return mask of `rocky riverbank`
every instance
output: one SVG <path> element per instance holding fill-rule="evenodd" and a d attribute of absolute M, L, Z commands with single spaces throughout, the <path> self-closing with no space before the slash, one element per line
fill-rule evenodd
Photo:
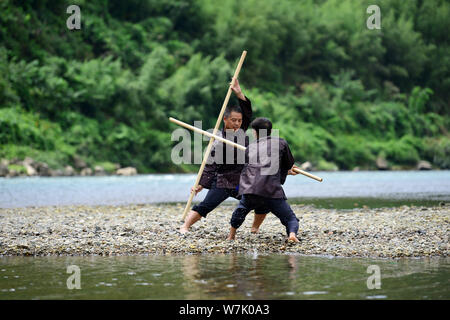
<path fill-rule="evenodd" d="M 83 159 L 78 156 L 74 156 L 72 160 L 73 166 L 68 164 L 60 168 L 50 168 L 47 163 L 37 161 L 27 156 L 23 160 L 17 159 L 7 160 L 9 159 L 0 159 L 0 177 L 5 177 L 9 178 L 23 176 L 91 176 L 120 175 L 129 176 L 138 174 L 137 169 L 133 167 L 126 167 L 122 168 L 120 164 L 108 162 L 104 162 L 101 164 L 95 164 L 88 165 Z M 432 170 L 433 168 L 429 162 L 422 160 L 418 162 L 416 166 L 408 167 L 390 166 L 386 160 L 379 157 L 376 161 L 376 166 L 369 168 L 354 167 L 352 171 L 369 170 Z M 299 165 L 301 169 L 307 171 L 339 171 L 339 169 L 335 164 L 322 162 L 321 164 L 315 165 L 307 161 Z"/>
<path fill-rule="evenodd" d="M 91 168 L 85 161 L 78 157 L 74 157 L 74 166 L 67 165 L 63 168 L 59 169 L 50 168 L 47 163 L 37 161 L 27 156 L 24 160 L 14 159 L 10 160 L 4 159 L 0 159 L 0 177 L 6 177 L 8 178 L 22 176 L 93 176 L 116 175 L 120 175 L 129 176 L 137 174 L 137 169 L 133 167 L 129 167 L 121 168 L 120 164 L 116 164 L 108 162 L 103 165 L 96 165 Z"/>
<path fill-rule="evenodd" d="M 271 214 L 265 220 L 258 234 L 249 233 L 254 214 L 249 214 L 246 221 L 238 231 L 236 241 L 225 241 L 229 227 L 229 221 L 234 205 L 229 204 L 222 205 L 207 217 L 192 227 L 191 232 L 185 236 L 178 233 L 183 204 L 150 205 L 40 207 L 5 209 L 0 209 L 0 255 L 95 255 L 150 254 L 185 254 L 246 252 L 263 254 L 272 253 L 295 253 L 311 255 L 322 255 L 395 258 L 402 257 L 449 256 L 449 232 L 450 206 L 430 207 L 412 207 L 406 206 L 395 208 L 342 210 L 320 209 L 311 206 L 297 205 L 292 206 L 300 222 L 299 236 L 301 240 L 299 244 L 285 243 L 284 229 L 277 218 Z"/>

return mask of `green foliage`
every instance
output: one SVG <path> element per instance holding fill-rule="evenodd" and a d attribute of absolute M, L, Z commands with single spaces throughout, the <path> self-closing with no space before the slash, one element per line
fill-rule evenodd
<path fill-rule="evenodd" d="M 426 158 L 437 166 L 444 169 L 450 169 L 450 137 L 443 137 L 438 139 L 434 138 L 429 138 L 425 140 L 424 145 L 424 153 Z"/>
<path fill-rule="evenodd" d="M 405 139 L 406 136 L 398 140 L 392 140 L 387 143 L 385 147 L 387 159 L 393 163 L 405 165 L 409 165 L 414 166 L 420 158 L 418 153 L 415 147 L 409 143 L 408 139 Z"/>
<path fill-rule="evenodd" d="M 423 89 L 419 87 L 414 87 L 409 98 L 408 105 L 410 111 L 417 113 L 422 113 L 428 110 L 425 110 L 426 105 L 430 98 L 430 97 L 433 93 L 432 89 L 427 88 Z"/>
<path fill-rule="evenodd" d="M 383 154 L 392 165 L 411 167 L 422 158 L 441 168 L 449 168 L 450 88 L 450 46 L 448 38 L 450 3 L 444 0 L 411 1 L 391 0 L 362 1 L 344 0 L 244 0 L 134 0 L 125 2 L 117 0 L 91 1 L 35 1 L 5 0 L 0 2 L 0 157 L 21 158 L 29 156 L 57 168 L 72 162 L 75 155 L 82 157 L 89 165 L 103 164 L 107 171 L 114 171 L 114 163 L 137 167 L 140 172 L 158 172 L 195 171 L 198 166 L 176 166 L 170 160 L 171 149 L 170 130 L 177 128 L 166 120 L 170 115 L 191 124 L 201 119 L 204 130 L 214 126 L 234 69 L 242 50 L 249 51 L 239 78 L 245 94 L 252 100 L 255 116 L 267 116 L 288 142 L 298 161 L 312 161 L 316 167 L 325 170 L 361 168 L 373 168 L 376 157 Z M 71 4 L 79 4 L 82 14 L 82 30 L 67 31 L 65 9 Z M 366 7 L 378 3 L 382 12 L 382 30 L 366 29 Z"/>
<path fill-rule="evenodd" d="M 20 174 L 26 174 L 26 168 L 24 166 L 15 164 L 11 164 L 9 165 L 8 166 L 8 170 L 13 170 Z"/>
<path fill-rule="evenodd" d="M 320 159 L 322 160 L 319 160 L 316 166 L 317 171 L 318 170 L 331 171 L 336 171 L 339 169 L 337 165 L 335 163 L 326 161 L 327 160 Z"/>
<path fill-rule="evenodd" d="M 46 162 L 54 168 L 59 168 L 70 162 L 70 157 L 75 153 L 76 148 L 70 145 L 65 138 L 59 124 L 43 119 L 18 107 L 4 108 L 0 109 L 0 144 L 2 147 L 0 150 L 0 157 L 12 159 L 14 158 L 23 159 L 27 156 L 33 157 L 33 159 Z"/>
<path fill-rule="evenodd" d="M 107 161 L 102 161 L 104 162 L 99 162 L 95 164 L 98 165 L 102 167 L 105 171 L 105 172 L 110 173 L 114 173 L 116 170 L 116 165 L 114 163 Z"/>
<path fill-rule="evenodd" d="M 35 147 L 39 149 L 48 150 L 55 150 L 55 142 L 61 132 L 58 125 L 44 120 L 43 121 L 29 113 L 22 112 L 18 109 L 14 108 L 4 108 L 0 110 L 0 126 L 2 129 L 0 132 L 0 143 L 3 144 L 12 143 L 20 145 L 27 145 Z"/>
<path fill-rule="evenodd" d="M 348 170 L 352 169 L 356 166 L 369 167 L 373 166 L 375 158 L 375 154 L 371 152 L 370 146 L 371 142 L 361 136 L 342 135 L 336 138 L 336 147 L 333 151 L 332 159 L 334 159 L 339 168 Z"/>

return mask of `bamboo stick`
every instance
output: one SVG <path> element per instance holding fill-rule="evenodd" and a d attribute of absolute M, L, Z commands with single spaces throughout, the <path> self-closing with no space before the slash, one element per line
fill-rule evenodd
<path fill-rule="evenodd" d="M 203 130 L 178 120 L 171 117 L 170 116 L 169 120 L 174 123 L 181 126 L 191 130 L 207 136 L 211 138 L 222 142 L 237 148 L 241 150 L 246 150 L 246 147 L 242 145 L 238 144 L 219 136 L 215 135 Z M 322 183 L 323 179 L 298 168 L 294 168 L 293 171 L 318 181 Z"/>
<path fill-rule="evenodd" d="M 246 147 L 242 145 L 233 142 L 217 135 L 208 132 L 191 125 L 170 117 L 169 120 L 174 123 L 198 133 L 202 134 L 214 139 L 230 145 L 244 151 L 246 150 Z"/>
<path fill-rule="evenodd" d="M 232 81 L 229 87 L 219 115 L 217 119 L 216 124 L 213 131 L 213 135 L 217 135 L 216 134 L 219 128 L 226 108 L 230 98 L 232 92 L 232 88 L 238 76 L 243 63 L 247 53 L 247 51 L 243 51 L 237 67 L 233 76 Z M 211 138 L 208 145 L 201 165 L 193 188 L 190 194 L 190 196 L 186 205 L 183 213 L 182 220 L 184 220 L 190 208 L 193 198 L 195 194 L 195 191 L 198 185 L 208 158 L 210 154 L 213 144 L 214 138 Z"/>
<path fill-rule="evenodd" d="M 293 168 L 295 169 L 291 169 L 294 171 L 301 174 L 318 181 L 321 182 L 323 181 L 323 179 L 314 175 L 311 174 L 307 172 L 297 168 Z"/>

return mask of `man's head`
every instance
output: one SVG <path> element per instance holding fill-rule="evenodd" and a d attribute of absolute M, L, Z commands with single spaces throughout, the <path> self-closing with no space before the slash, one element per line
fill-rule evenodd
<path fill-rule="evenodd" d="M 238 106 L 229 106 L 231 107 L 227 107 L 224 113 L 224 117 L 223 118 L 225 129 L 232 129 L 236 131 L 237 130 L 241 127 L 242 123 L 242 109 Z"/>
<path fill-rule="evenodd" d="M 265 137 L 271 135 L 272 125 L 271 121 L 268 119 L 263 117 L 259 117 L 252 121 L 251 126 L 253 130 L 253 133 L 257 139 Z"/>

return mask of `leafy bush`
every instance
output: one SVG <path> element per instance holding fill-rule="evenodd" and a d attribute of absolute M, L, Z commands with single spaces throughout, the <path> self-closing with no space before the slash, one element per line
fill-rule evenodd
<path fill-rule="evenodd" d="M 21 165 L 14 164 L 10 164 L 9 166 L 8 164 L 8 170 L 13 170 L 18 173 L 21 174 L 26 174 L 26 172 L 27 172 L 25 167 Z"/>
<path fill-rule="evenodd" d="M 214 126 L 237 60 L 244 49 L 249 51 L 239 78 L 245 94 L 252 100 L 255 116 L 267 116 L 288 142 L 297 160 L 311 161 L 320 168 L 333 170 L 335 164 L 344 170 L 355 167 L 374 168 L 374 160 L 383 153 L 393 165 L 411 167 L 420 159 L 425 159 L 442 168 L 449 168 L 449 136 L 450 48 L 448 34 L 450 3 L 442 0 L 411 1 L 383 0 L 382 30 L 368 30 L 365 26 L 369 1 L 337 0 L 282 0 L 205 0 L 183 1 L 166 0 L 120 1 L 76 1 L 82 12 L 82 31 L 70 31 L 65 28 L 67 0 L 58 2 L 5 0 L 0 3 L 0 155 L 8 158 L 29 156 L 59 167 L 71 162 L 74 155 L 81 156 L 91 167 L 102 162 L 111 170 L 111 163 L 136 166 L 140 172 L 170 172 L 192 170 L 197 166 L 176 166 L 170 162 L 170 131 L 176 127 L 168 123 L 168 117 L 173 116 L 189 123 L 202 120 L 204 129 Z"/>
<path fill-rule="evenodd" d="M 429 138 L 425 140 L 424 145 L 424 151 L 426 158 L 436 165 L 442 169 L 450 169 L 450 138 L 446 137 L 443 137 L 439 139 L 433 138 Z"/>
<path fill-rule="evenodd" d="M 402 139 L 398 140 L 391 140 L 385 144 L 385 151 L 388 160 L 394 163 L 405 165 L 415 166 L 420 159 L 418 152 L 414 146 L 410 144 L 408 138 L 403 137 Z"/>
<path fill-rule="evenodd" d="M 343 136 L 345 135 L 336 137 L 336 147 L 333 151 L 332 160 L 333 158 L 339 168 L 348 170 L 352 169 L 356 166 L 373 167 L 374 162 L 376 157 L 371 151 L 370 142 L 360 136 Z"/>

